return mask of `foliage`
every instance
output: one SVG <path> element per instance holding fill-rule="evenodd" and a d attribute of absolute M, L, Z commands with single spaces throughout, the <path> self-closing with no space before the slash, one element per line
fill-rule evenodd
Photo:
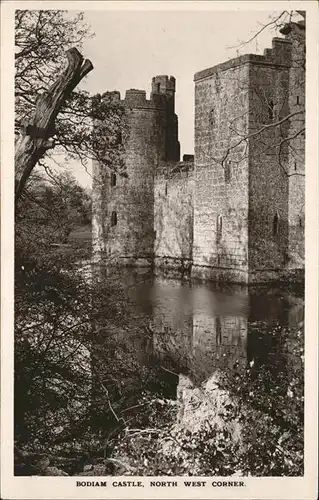
<path fill-rule="evenodd" d="M 69 48 L 74 47 L 81 50 L 83 41 L 92 36 L 91 30 L 84 21 L 83 13 L 72 14 L 66 11 L 58 10 L 17 10 L 15 17 L 15 45 L 16 49 L 15 58 L 16 69 L 15 80 L 15 104 L 16 134 L 20 131 L 21 127 L 28 124 L 29 118 L 35 108 L 35 104 L 39 94 L 47 90 L 56 81 L 56 75 L 60 73 L 65 63 L 65 53 Z M 106 95 L 102 98 L 98 97 L 93 99 L 88 93 L 81 89 L 73 92 L 58 115 L 56 121 L 54 135 L 54 146 L 38 164 L 47 169 L 55 162 L 59 164 L 61 157 L 79 161 L 87 168 L 90 160 L 98 161 L 107 166 L 117 169 L 123 169 L 122 153 L 123 147 L 119 137 L 125 134 L 125 124 L 123 108 L 119 105 L 114 105 L 111 98 Z M 96 131 L 98 127 L 98 141 Z"/>
<path fill-rule="evenodd" d="M 72 427 L 85 415 L 89 393 L 89 376 L 88 335 L 90 331 L 90 318 L 83 305 L 85 294 L 85 286 L 77 276 L 66 273 L 67 268 L 71 271 L 71 263 L 67 264 L 64 256 L 59 255 L 41 241 L 35 242 L 31 253 L 29 240 L 28 246 L 21 246 L 21 240 L 16 241 L 15 280 L 15 421 L 16 439 L 20 442 L 41 446 L 46 445 L 68 425 Z"/>
<path fill-rule="evenodd" d="M 166 382 L 156 373 L 157 367 L 149 359 L 149 365 L 140 359 L 139 352 L 146 348 L 149 336 L 146 323 L 131 314 L 123 291 L 115 279 L 99 279 L 100 271 L 96 270 L 93 280 L 90 268 L 88 274 L 79 266 L 78 257 L 75 253 L 60 252 L 46 239 L 25 238 L 25 234 L 16 230 L 15 263 L 15 414 L 16 474 L 44 474 L 38 463 L 39 459 L 50 456 L 55 466 L 62 468 L 68 473 L 81 471 L 86 458 L 107 457 L 118 434 L 131 416 L 128 407 L 134 407 L 146 386 L 156 391 Z"/>
<path fill-rule="evenodd" d="M 18 241 L 16 252 L 16 303 L 15 368 L 16 374 L 15 437 L 18 450 L 16 454 L 16 473 L 58 475 L 63 473 L 90 475 L 126 474 L 133 475 L 275 475 L 301 475 L 303 470 L 303 333 L 301 328 L 288 330 L 274 325 L 270 330 L 260 323 L 250 325 L 250 332 L 260 344 L 258 352 L 270 352 L 269 357 L 250 360 L 242 372 L 239 367 L 218 378 L 218 386 L 209 391 L 203 384 L 190 390 L 203 395 L 202 399 L 175 400 L 176 376 L 161 366 L 152 349 L 152 331 L 147 322 L 134 315 L 116 277 L 96 271 L 94 283 L 75 268 L 73 256 L 60 255 L 48 245 L 34 243 L 33 249 Z M 190 414 L 203 407 L 203 420 L 195 429 L 179 416 L 186 403 Z M 217 424 L 213 404 L 207 415 L 207 394 L 220 402 L 218 417 L 221 423 Z M 240 429 L 239 438 L 234 440 L 233 425 Z M 44 457 L 50 461 L 50 466 L 40 469 Z"/>
<path fill-rule="evenodd" d="M 27 190 L 25 191 L 22 203 L 16 217 L 17 230 L 17 234 L 23 233 L 25 238 L 37 236 L 37 239 L 41 238 L 52 243 L 67 243 L 68 237 L 72 230 L 76 227 L 91 223 L 91 197 L 88 191 L 82 187 L 70 173 L 65 171 L 47 179 L 41 176 L 33 176 Z"/>
<path fill-rule="evenodd" d="M 222 400 L 226 391 L 226 398 L 217 416 L 212 412 L 209 418 L 204 418 L 200 427 L 192 428 L 190 421 L 178 422 L 176 411 L 178 407 L 171 405 L 171 401 L 165 401 L 163 407 L 150 418 L 145 432 L 127 433 L 115 449 L 115 457 L 124 459 L 133 465 L 134 473 L 138 475 L 169 475 L 228 476 L 233 474 L 261 476 L 297 476 L 303 474 L 303 329 L 284 329 L 276 326 L 268 332 L 262 324 L 253 326 L 255 333 L 265 339 L 269 335 L 280 340 L 281 354 L 273 352 L 266 366 L 256 368 L 258 361 L 250 362 L 242 373 L 238 371 L 224 373 L 219 379 L 219 388 L 214 397 Z M 188 404 L 190 412 L 195 412 L 200 404 L 203 408 L 204 416 L 206 400 L 203 395 L 201 400 L 185 401 L 178 403 L 180 408 Z M 240 438 L 234 439 L 233 424 L 240 428 Z M 221 425 L 217 423 L 216 417 L 223 419 Z M 205 394 L 203 384 L 199 390 Z M 282 363 L 285 358 L 289 363 Z M 170 417 L 167 421 L 167 411 Z M 166 418 L 162 419 L 163 412 Z"/>
<path fill-rule="evenodd" d="M 83 13 L 70 14 L 66 11 L 58 10 L 17 10 L 15 16 L 15 47 L 16 73 L 15 77 L 17 105 L 16 110 L 18 120 L 21 121 L 28 116 L 30 110 L 36 99 L 38 92 L 43 91 L 53 83 L 56 74 L 60 69 L 64 59 L 66 50 L 74 46 L 81 51 L 84 39 L 92 36 L 89 26 L 85 25 Z"/>

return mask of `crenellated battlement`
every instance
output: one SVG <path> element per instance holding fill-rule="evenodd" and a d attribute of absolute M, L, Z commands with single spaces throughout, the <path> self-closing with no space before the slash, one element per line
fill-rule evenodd
<path fill-rule="evenodd" d="M 120 103 L 121 99 L 121 96 L 119 91 L 106 91 L 101 95 L 101 99 L 102 101 L 105 100 L 114 104 Z"/>
<path fill-rule="evenodd" d="M 144 90 L 132 89 L 126 91 L 124 103 L 127 106 L 133 108 L 156 109 L 162 109 L 174 113 L 175 89 L 176 82 L 174 76 L 158 75 L 152 78 L 152 82 L 150 99 L 146 99 L 146 93 Z"/>
<path fill-rule="evenodd" d="M 249 64 L 270 66 L 285 67 L 289 68 L 291 65 L 291 60 L 292 44 L 289 39 L 276 37 L 272 41 L 272 48 L 266 48 L 263 55 L 251 54 L 246 54 L 232 59 L 195 73 L 194 80 L 196 82 L 200 80 L 208 78 L 215 73 L 228 70 L 245 64 Z"/>
<path fill-rule="evenodd" d="M 125 106 L 131 108 L 153 108 L 155 107 L 153 101 L 149 100 L 147 100 L 146 95 L 146 91 L 142 90 L 134 89 L 130 89 L 126 91 L 124 102 Z"/>
<path fill-rule="evenodd" d="M 160 157 L 168 161 L 179 161 L 180 157 L 180 146 L 178 140 L 178 119 L 175 113 L 175 79 L 173 76 L 159 75 L 152 78 L 152 82 L 150 98 L 147 100 L 147 95 L 145 90 L 131 88 L 126 91 L 124 99 L 121 99 L 121 94 L 117 91 L 106 92 L 102 95 L 96 95 L 96 101 L 104 101 L 109 104 L 122 106 L 130 120 L 131 126 L 136 129 L 136 111 L 146 112 L 144 116 L 139 113 L 139 120 L 148 121 L 147 131 L 150 131 L 156 122 L 157 138 L 153 137 L 154 147 L 158 146 L 157 142 L 161 141 L 161 150 Z"/>
<path fill-rule="evenodd" d="M 130 89 L 126 90 L 125 97 L 123 100 L 119 91 L 107 91 L 101 95 L 101 99 L 109 102 L 113 104 L 118 104 L 130 109 L 137 109 L 166 111 L 165 112 L 169 115 L 173 116 L 175 112 L 175 92 L 176 84 L 175 77 L 164 75 L 158 75 L 152 78 L 150 99 L 147 99 L 145 90 L 135 89 Z"/>
<path fill-rule="evenodd" d="M 272 39 L 272 49 L 265 49 L 264 54 L 265 60 L 276 65 L 278 64 L 286 66 L 291 66 L 291 60 L 292 44 L 290 40 L 283 38 L 276 37 Z"/>
<path fill-rule="evenodd" d="M 152 93 L 161 93 L 166 95 L 170 95 L 174 94 L 176 89 L 175 88 L 176 82 L 175 77 L 171 76 L 169 77 L 166 75 L 159 75 L 152 78 Z"/>
<path fill-rule="evenodd" d="M 106 101 L 109 103 L 121 105 L 127 108 L 132 109 L 158 110 L 165 111 L 167 108 L 167 96 L 163 93 L 151 93 L 150 99 L 147 99 L 145 90 L 135 89 L 128 89 L 125 93 L 125 98 L 121 100 L 121 95 L 119 91 L 108 91 L 102 94 L 101 99 Z"/>

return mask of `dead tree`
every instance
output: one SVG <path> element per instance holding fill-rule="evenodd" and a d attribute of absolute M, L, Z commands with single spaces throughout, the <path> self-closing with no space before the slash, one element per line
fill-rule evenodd
<path fill-rule="evenodd" d="M 91 61 L 87 59 L 83 62 L 83 57 L 76 48 L 71 48 L 66 53 L 68 64 L 64 72 L 58 77 L 56 81 L 49 89 L 38 96 L 34 112 L 28 121 L 28 123 L 24 123 L 20 130 L 20 133 L 15 146 L 15 170 L 16 174 L 15 195 L 16 205 L 20 199 L 29 176 L 39 160 L 43 157 L 47 150 L 54 147 L 55 120 L 59 112 L 69 96 L 78 84 L 93 68 Z"/>

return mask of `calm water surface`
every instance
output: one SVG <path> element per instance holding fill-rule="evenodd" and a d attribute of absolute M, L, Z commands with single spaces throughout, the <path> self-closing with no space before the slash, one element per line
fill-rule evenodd
<path fill-rule="evenodd" d="M 121 278 L 132 310 L 136 315 L 149 321 L 154 332 L 151 339 L 134 339 L 134 348 L 139 352 L 141 361 L 146 363 L 150 356 L 159 360 L 164 368 L 178 374 L 186 374 L 197 384 L 210 377 L 218 369 L 224 371 L 243 369 L 253 360 L 257 369 L 267 364 L 267 369 L 273 363 L 277 365 L 280 354 L 280 335 L 273 335 L 272 330 L 281 327 L 294 327 L 302 324 L 304 313 L 304 305 L 302 296 L 284 290 L 261 287 L 222 286 L 215 284 L 168 278 L 152 275 L 147 272 L 125 271 Z"/>

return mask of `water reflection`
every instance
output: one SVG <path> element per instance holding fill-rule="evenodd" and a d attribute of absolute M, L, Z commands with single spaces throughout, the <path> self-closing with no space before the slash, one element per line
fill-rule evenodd
<path fill-rule="evenodd" d="M 211 283 L 202 283 L 169 279 L 158 276 L 153 276 L 148 273 L 126 272 L 121 279 L 125 286 L 132 307 L 136 309 L 140 315 L 148 318 L 153 323 L 154 337 L 148 347 L 149 353 L 158 357 L 165 368 L 174 372 L 187 374 L 196 385 L 208 378 L 217 370 L 242 370 L 253 360 L 257 367 L 267 363 L 270 353 L 277 352 L 278 358 L 280 350 L 280 337 L 264 334 L 260 336 L 260 325 L 265 325 L 265 330 L 276 325 L 291 327 L 303 321 L 303 298 L 280 290 L 271 290 L 264 287 L 251 288 L 238 286 L 221 287 Z"/>

